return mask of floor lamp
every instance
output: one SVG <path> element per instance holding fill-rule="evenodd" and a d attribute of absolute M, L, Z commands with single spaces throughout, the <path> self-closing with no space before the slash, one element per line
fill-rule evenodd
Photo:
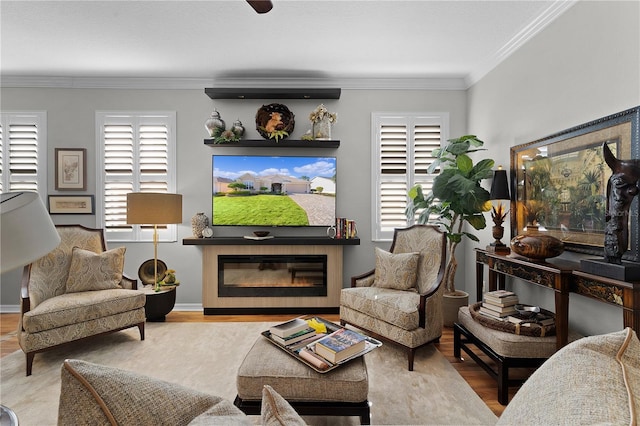
<path fill-rule="evenodd" d="M 182 223 L 182 195 L 178 194 L 142 192 L 127 194 L 127 224 L 139 224 L 154 225 L 153 241 L 154 245 L 154 287 L 157 292 L 159 290 L 158 261 L 157 251 L 158 245 L 157 226 Z"/>
<path fill-rule="evenodd" d="M 34 192 L 9 192 L 0 195 L 0 273 L 5 273 L 30 263 L 44 256 L 56 248 L 60 243 L 61 239 L 39 195 Z M 18 425 L 18 419 L 14 412 L 4 405 L 0 405 L 0 424 Z"/>

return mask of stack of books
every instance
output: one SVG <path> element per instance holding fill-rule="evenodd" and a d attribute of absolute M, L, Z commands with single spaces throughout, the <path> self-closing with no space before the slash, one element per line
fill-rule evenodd
<path fill-rule="evenodd" d="M 306 339 L 315 335 L 316 333 L 315 329 L 310 327 L 307 321 L 300 318 L 296 318 L 289 321 L 277 325 L 270 328 L 269 331 L 273 340 L 283 345 L 288 346 Z"/>
<path fill-rule="evenodd" d="M 481 314 L 493 319 L 504 321 L 506 321 L 507 317 L 511 315 L 518 314 L 514 306 L 519 303 L 518 296 L 513 292 L 505 290 L 496 290 L 484 294 L 482 304 L 479 311 Z"/>

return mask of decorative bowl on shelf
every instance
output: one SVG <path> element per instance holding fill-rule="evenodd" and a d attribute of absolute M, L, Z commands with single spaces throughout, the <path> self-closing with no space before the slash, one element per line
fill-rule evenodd
<path fill-rule="evenodd" d="M 268 231 L 254 231 L 253 234 L 258 237 L 264 237 L 268 236 L 270 232 Z"/>
<path fill-rule="evenodd" d="M 544 232 L 539 232 L 536 226 L 527 226 L 527 232 L 523 235 L 519 235 L 512 239 L 510 243 L 512 251 L 531 260 L 538 261 L 543 261 L 548 258 L 552 258 L 558 256 L 564 252 L 564 243 L 560 240 Z"/>
<path fill-rule="evenodd" d="M 266 139 L 273 140 L 277 143 L 279 140 L 286 139 L 293 132 L 295 125 L 295 115 L 284 104 L 273 103 L 268 105 L 264 105 L 256 112 L 256 129 L 261 136 Z"/>
<path fill-rule="evenodd" d="M 536 306 L 529 306 L 520 304 L 516 304 L 515 308 L 518 313 L 525 318 L 529 318 L 533 317 L 537 314 L 540 313 L 540 307 Z"/>

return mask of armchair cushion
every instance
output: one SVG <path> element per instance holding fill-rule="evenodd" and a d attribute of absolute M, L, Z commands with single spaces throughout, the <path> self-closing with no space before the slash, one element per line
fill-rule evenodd
<path fill-rule="evenodd" d="M 124 266 L 124 255 L 127 248 L 121 247 L 99 253 L 97 253 L 77 247 L 72 248 L 72 256 L 68 276 L 66 283 L 66 293 L 112 289 L 121 288 L 120 284 Z"/>
<path fill-rule="evenodd" d="M 374 286 L 384 288 L 403 290 L 407 290 L 415 287 L 416 283 L 420 254 L 416 252 L 394 254 L 375 247 L 376 262 Z"/>
<path fill-rule="evenodd" d="M 418 293 L 414 291 L 407 291 L 397 290 L 375 287 L 355 287 L 347 289 L 342 289 L 340 305 L 361 313 L 369 317 L 379 319 L 407 331 L 418 329 L 419 324 L 419 315 L 418 306 L 420 302 L 420 297 Z"/>

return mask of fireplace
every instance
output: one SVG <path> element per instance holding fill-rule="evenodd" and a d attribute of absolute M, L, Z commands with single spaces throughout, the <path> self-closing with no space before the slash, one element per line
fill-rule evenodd
<path fill-rule="evenodd" d="M 337 313 L 339 309 L 340 292 L 343 286 L 343 269 L 342 260 L 343 246 L 347 242 L 359 243 L 357 239 L 341 240 L 325 238 L 290 238 L 284 237 L 261 241 L 256 241 L 238 237 L 201 239 L 192 239 L 203 246 L 203 284 L 202 286 L 204 315 L 221 315 L 279 313 L 296 314 Z M 228 281 L 226 286 L 218 285 L 234 273 L 243 274 L 249 273 L 265 276 L 274 275 L 275 270 L 286 277 L 274 283 L 251 282 L 245 279 Z M 321 269 L 324 276 L 321 285 L 319 278 Z M 219 263 L 229 261 L 229 265 L 223 266 Z M 224 274 L 219 273 L 221 268 L 225 270 Z M 221 290 L 225 295 L 219 294 Z"/>
<path fill-rule="evenodd" d="M 233 255 L 218 255 L 218 297 L 327 297 L 327 255 L 282 254 L 268 255 L 242 255 L 237 254 Z"/>

